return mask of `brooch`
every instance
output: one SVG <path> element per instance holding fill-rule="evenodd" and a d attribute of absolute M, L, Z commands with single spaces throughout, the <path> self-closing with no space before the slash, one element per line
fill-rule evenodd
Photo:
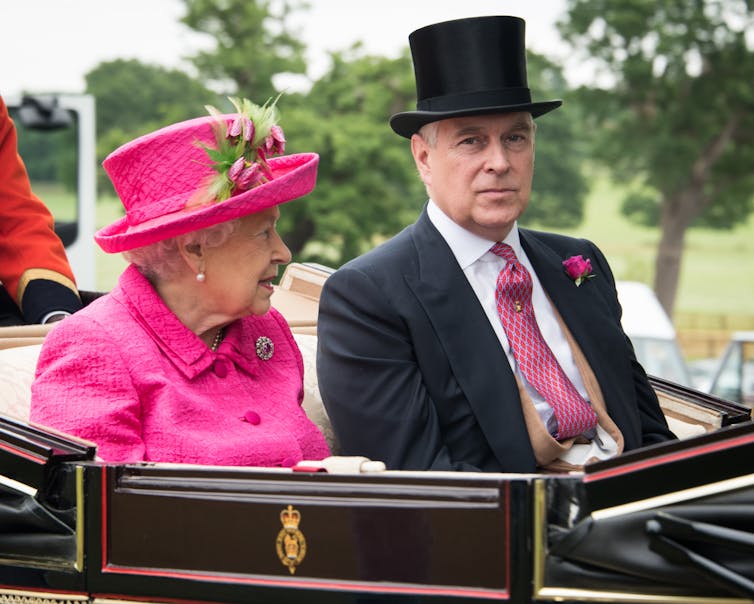
<path fill-rule="evenodd" d="M 260 336 L 256 341 L 256 353 L 258 357 L 262 360 L 269 360 L 273 356 L 274 350 L 274 345 L 271 339 L 265 336 Z"/>

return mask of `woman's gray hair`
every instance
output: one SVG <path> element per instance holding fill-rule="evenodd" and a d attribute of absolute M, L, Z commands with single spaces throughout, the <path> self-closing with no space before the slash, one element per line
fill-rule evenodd
<path fill-rule="evenodd" d="M 199 245 L 203 248 L 221 247 L 229 238 L 240 224 L 240 219 L 235 219 L 141 247 L 126 251 L 122 254 L 125 260 L 135 265 L 140 272 L 152 283 L 168 281 L 180 274 L 185 262 L 180 254 L 179 249 L 188 245 Z"/>

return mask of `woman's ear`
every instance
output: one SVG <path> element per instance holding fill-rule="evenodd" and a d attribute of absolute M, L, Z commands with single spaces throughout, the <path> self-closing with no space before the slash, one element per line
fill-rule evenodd
<path fill-rule="evenodd" d="M 191 271 L 196 275 L 204 273 L 205 257 L 203 248 L 200 243 L 193 241 L 180 241 L 178 247 L 179 252 Z"/>

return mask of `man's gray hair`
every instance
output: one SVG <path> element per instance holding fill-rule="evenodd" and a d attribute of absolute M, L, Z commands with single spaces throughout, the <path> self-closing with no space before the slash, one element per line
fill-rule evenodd
<path fill-rule="evenodd" d="M 429 146 L 434 148 L 437 142 L 438 125 L 440 121 L 434 121 L 426 124 L 418 130 L 417 134 L 422 137 Z M 529 112 L 528 117 L 533 130 L 536 130 L 536 123 Z"/>
<path fill-rule="evenodd" d="M 438 121 L 434 121 L 426 124 L 420 128 L 417 134 L 423 138 L 427 144 L 431 147 L 435 147 L 436 143 L 437 143 Z"/>

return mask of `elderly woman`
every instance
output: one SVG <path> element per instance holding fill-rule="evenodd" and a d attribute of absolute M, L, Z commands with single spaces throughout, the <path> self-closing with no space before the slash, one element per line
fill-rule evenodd
<path fill-rule="evenodd" d="M 309 193 L 315 185 L 318 155 L 311 153 L 268 158 L 284 151 L 285 138 L 277 123 L 275 103 L 261 106 L 234 99 L 237 114 L 208 116 L 176 124 L 130 142 L 112 153 L 103 164 L 126 210 L 126 216 L 97 232 L 95 239 L 107 253 L 122 252 L 130 263 L 112 291 L 60 323 L 47 337 L 42 348 L 32 389 L 31 421 L 95 442 L 101 459 L 114 462 L 156 461 L 226 465 L 285 466 L 330 455 L 324 438 L 303 410 L 303 360 L 285 320 L 269 303 L 279 266 L 289 262 L 292 255 L 276 231 L 280 205 Z"/>

